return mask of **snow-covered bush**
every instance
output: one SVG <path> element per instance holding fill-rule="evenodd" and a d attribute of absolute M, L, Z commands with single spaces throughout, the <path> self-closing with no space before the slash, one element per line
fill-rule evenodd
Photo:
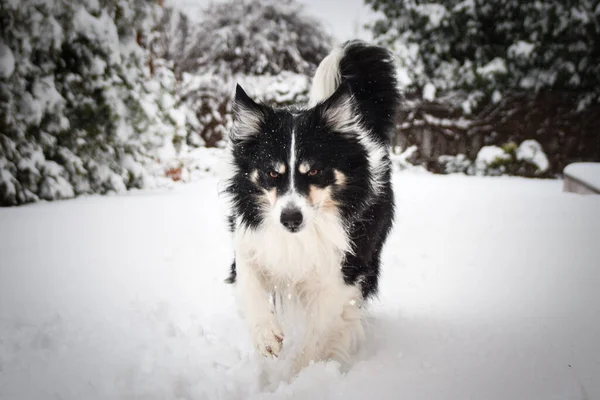
<path fill-rule="evenodd" d="M 308 93 L 310 86 L 310 77 L 286 71 L 278 75 L 249 76 L 243 75 L 228 78 L 213 74 L 195 75 L 184 73 L 179 94 L 179 100 L 187 113 L 188 133 L 187 144 L 193 147 L 203 146 L 210 147 L 221 147 L 225 145 L 223 141 L 232 125 L 231 105 L 232 95 L 237 82 L 256 100 L 277 107 L 302 104 L 308 102 Z"/>
<path fill-rule="evenodd" d="M 514 152 L 514 157 L 519 161 L 525 162 L 532 165 L 536 167 L 536 172 L 541 173 L 545 173 L 549 168 L 549 163 L 548 159 L 541 146 L 537 141 L 533 140 L 524 140 Z"/>
<path fill-rule="evenodd" d="M 481 148 L 477 155 L 476 159 L 472 162 L 462 154 L 457 156 L 444 156 L 440 157 L 440 162 L 444 167 L 446 173 L 463 172 L 472 175 L 487 175 L 496 176 L 505 174 L 527 176 L 531 177 L 538 176 L 546 176 L 549 166 L 548 160 L 540 144 L 534 140 L 525 140 L 518 146 L 512 142 L 506 143 L 502 146 L 485 146 Z"/>
<path fill-rule="evenodd" d="M 144 46 L 144 37 L 148 36 L 160 11 L 155 4 L 140 0 L 81 1 L 71 0 L 11 0 L 2 4 L 2 41 L 0 51 L 3 55 L 0 71 L 0 205 L 12 205 L 44 199 L 49 200 L 72 197 L 80 194 L 120 192 L 132 187 L 145 187 L 153 182 L 148 171 L 163 152 L 172 153 L 174 137 L 185 137 L 185 121 L 181 113 L 174 109 L 174 75 L 158 62 L 148 65 L 149 53 Z"/>
<path fill-rule="evenodd" d="M 441 0 L 433 1 L 395 0 L 366 0 L 381 16 L 371 27 L 377 41 L 396 49 L 413 85 L 421 89 L 429 84 L 439 91 L 452 90 L 480 91 L 486 95 L 479 102 L 500 96 L 506 91 L 515 90 L 535 91 L 560 90 L 576 93 L 583 107 L 600 100 L 600 15 L 600 8 L 596 0 L 540 0 L 536 1 L 494 0 Z"/>
<path fill-rule="evenodd" d="M 189 134 L 186 143 L 191 146 L 224 146 L 223 140 L 231 126 L 231 99 L 237 82 L 253 97 L 273 106 L 286 106 L 307 102 L 311 75 L 322 58 L 326 56 L 331 46 L 331 39 L 317 21 L 304 14 L 299 4 L 294 1 L 233 0 L 228 2 L 213 4 L 206 9 L 197 27 L 188 39 L 183 58 L 174 60 L 182 79 L 179 91 L 179 102 L 186 107 Z M 180 44 L 182 27 L 174 36 Z M 185 25 L 180 18 L 175 24 Z"/>
<path fill-rule="evenodd" d="M 187 106 L 189 132 L 186 143 L 194 147 L 204 146 L 211 147 L 217 146 L 221 139 L 225 137 L 232 124 L 231 113 L 231 99 L 233 90 L 232 81 L 214 74 L 200 75 L 193 75 L 184 73 L 178 100 Z"/>
<path fill-rule="evenodd" d="M 501 175 L 506 173 L 506 165 L 512 161 L 512 156 L 503 149 L 503 148 L 495 146 L 484 146 L 479 151 L 471 172 L 476 175 Z"/>
<path fill-rule="evenodd" d="M 252 75 L 274 75 L 286 71 L 310 75 L 330 48 L 331 40 L 319 22 L 305 13 L 299 3 L 293 0 L 234 0 L 225 2 L 215 2 L 204 10 L 203 15 L 189 42 L 184 57 L 178 65 L 178 71 L 199 74 L 213 73 L 222 76 L 241 74 Z"/>
<path fill-rule="evenodd" d="M 519 145 L 513 142 L 506 143 L 501 146 L 488 145 L 481 148 L 473 161 L 467 155 L 463 154 L 454 155 L 444 155 L 437 158 L 442 172 L 446 174 L 459 173 L 470 175 L 487 175 L 496 176 L 505 174 L 532 177 L 547 177 L 549 172 L 549 161 L 540 144 L 534 140 L 525 140 Z"/>
<path fill-rule="evenodd" d="M 267 104 L 274 106 L 300 105 L 308 102 L 308 93 L 310 88 L 311 80 L 310 76 L 287 71 L 283 71 L 279 74 L 275 75 L 252 75 L 238 76 L 237 79 L 247 92 L 252 94 L 253 97 Z"/>
<path fill-rule="evenodd" d="M 465 154 L 460 153 L 455 156 L 447 155 L 440 156 L 438 159 L 439 163 L 443 166 L 445 175 L 446 174 L 463 173 L 467 173 L 472 164 L 472 163 Z"/>
<path fill-rule="evenodd" d="M 392 167 L 393 171 L 397 172 L 402 171 L 422 172 L 426 172 L 425 168 L 419 165 L 415 165 L 413 161 L 415 154 L 418 153 L 418 148 L 415 146 L 411 146 L 403 151 L 396 147 L 390 155 L 390 159 L 392 163 Z"/>

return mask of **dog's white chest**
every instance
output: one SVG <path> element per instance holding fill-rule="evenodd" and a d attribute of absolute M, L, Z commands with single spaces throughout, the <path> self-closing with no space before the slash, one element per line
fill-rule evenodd
<path fill-rule="evenodd" d="M 334 220 L 317 220 L 302 231 L 295 233 L 287 232 L 280 226 L 276 224 L 267 224 L 258 229 L 236 229 L 235 238 L 236 253 L 250 261 L 274 280 L 286 284 L 304 281 L 308 278 L 316 279 L 334 276 L 341 277 L 340 267 L 348 244 L 347 237 L 343 228 Z"/>

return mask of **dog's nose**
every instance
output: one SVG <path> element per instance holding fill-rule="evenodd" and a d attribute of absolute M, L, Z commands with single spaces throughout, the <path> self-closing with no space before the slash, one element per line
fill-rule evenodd
<path fill-rule="evenodd" d="M 303 220 L 303 216 L 300 210 L 296 208 L 290 208 L 285 208 L 283 209 L 280 217 L 280 221 L 289 231 L 294 232 L 298 231 L 302 224 Z"/>

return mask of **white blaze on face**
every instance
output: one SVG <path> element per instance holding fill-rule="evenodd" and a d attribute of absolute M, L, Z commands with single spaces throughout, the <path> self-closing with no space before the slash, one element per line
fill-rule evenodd
<path fill-rule="evenodd" d="M 292 132 L 291 138 L 290 155 L 289 165 L 290 171 L 290 192 L 295 193 L 295 174 L 296 166 L 295 168 L 296 160 L 296 155 L 295 136 L 295 132 L 293 129 Z"/>
<path fill-rule="evenodd" d="M 295 180 L 297 170 L 296 166 L 297 162 L 296 135 L 292 130 L 290 146 L 290 154 L 287 167 L 289 181 L 287 193 L 277 199 L 274 205 L 272 215 L 278 224 L 283 224 L 281 220 L 284 210 L 289 213 L 290 210 L 299 211 L 302 215 L 302 219 L 303 221 L 300 230 L 304 227 L 306 221 L 310 221 L 310 218 L 312 210 L 309 201 L 303 196 L 296 191 Z"/>

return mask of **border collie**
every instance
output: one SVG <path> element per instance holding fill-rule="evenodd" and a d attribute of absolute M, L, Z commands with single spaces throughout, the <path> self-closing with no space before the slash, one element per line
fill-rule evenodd
<path fill-rule="evenodd" d="M 233 234 L 235 257 L 228 282 L 234 283 L 238 305 L 249 326 L 252 339 L 258 351 L 266 356 L 279 356 L 285 336 L 271 301 L 274 297 L 298 305 L 306 315 L 306 329 L 301 350 L 294 363 L 296 373 L 311 361 L 333 359 L 345 361 L 363 335 L 363 303 L 377 292 L 382 247 L 393 223 L 394 199 L 390 180 L 391 168 L 389 149 L 399 102 L 393 57 L 386 49 L 351 40 L 335 49 L 320 63 L 313 80 L 308 108 L 276 109 L 253 101 L 238 84 L 233 105 L 234 121 L 229 140 L 233 169 L 226 190 L 231 199 L 230 223 Z"/>

